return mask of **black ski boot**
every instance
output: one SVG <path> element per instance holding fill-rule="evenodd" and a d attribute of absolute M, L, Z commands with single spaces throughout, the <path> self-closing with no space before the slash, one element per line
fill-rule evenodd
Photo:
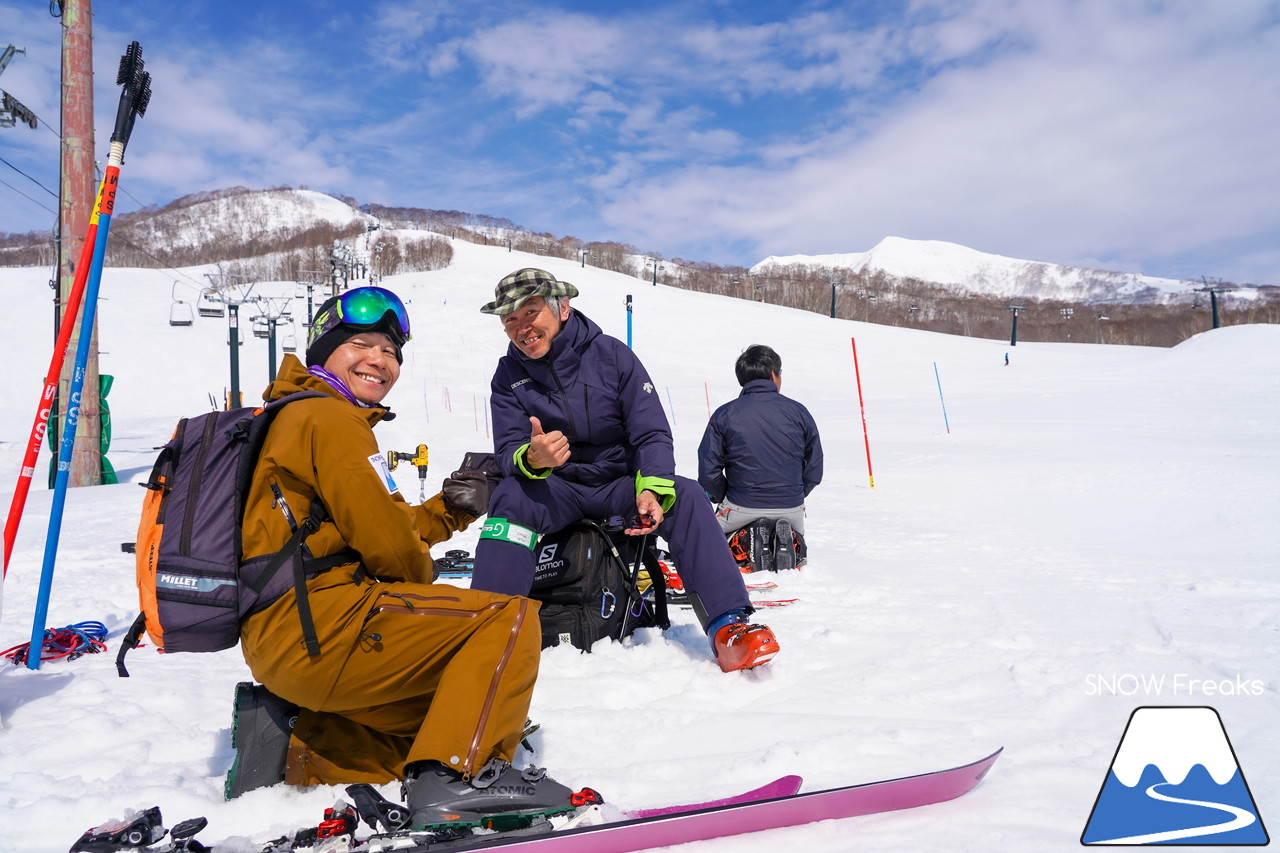
<path fill-rule="evenodd" d="M 749 526 L 751 531 L 749 545 L 749 552 L 755 571 L 776 571 L 774 557 L 773 524 L 769 519 L 758 519 Z"/>
<path fill-rule="evenodd" d="M 264 686 L 242 681 L 236 688 L 232 735 L 232 746 L 237 752 L 224 786 L 224 796 L 229 800 L 251 790 L 283 782 L 289 739 L 297 721 L 298 707 L 270 693 Z"/>
<path fill-rule="evenodd" d="M 776 521 L 773 533 L 775 571 L 788 571 L 797 568 L 797 555 L 792 527 L 788 519 L 782 518 Z"/>
<path fill-rule="evenodd" d="M 530 766 L 520 771 L 508 763 L 495 758 L 488 763 L 468 782 L 459 774 L 437 761 L 423 762 L 409 773 L 403 783 L 403 798 L 412 814 L 409 825 L 413 828 L 430 828 L 484 826 L 494 822 L 509 825 L 513 821 L 557 814 L 573 810 L 571 789 L 546 776 L 545 769 Z"/>

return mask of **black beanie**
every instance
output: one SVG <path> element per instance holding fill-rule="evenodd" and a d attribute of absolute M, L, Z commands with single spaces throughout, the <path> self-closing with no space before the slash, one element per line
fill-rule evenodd
<path fill-rule="evenodd" d="M 337 326 L 322 335 L 308 347 L 305 354 L 307 366 L 324 366 L 328 359 L 337 348 L 348 339 L 356 334 L 356 331 L 343 326 Z"/>

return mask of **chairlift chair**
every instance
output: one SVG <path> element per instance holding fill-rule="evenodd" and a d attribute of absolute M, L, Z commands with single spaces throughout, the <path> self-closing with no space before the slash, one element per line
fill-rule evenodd
<path fill-rule="evenodd" d="M 194 318 L 192 312 L 191 306 L 187 303 L 181 300 L 174 300 L 171 306 L 169 317 L 169 324 L 172 326 L 189 326 L 193 325 Z"/>
<path fill-rule="evenodd" d="M 197 301 L 197 311 L 201 317 L 220 318 L 225 316 L 225 306 L 215 295 L 211 290 L 206 289 L 201 291 Z"/>
<path fill-rule="evenodd" d="M 266 339 L 271 335 L 269 320 L 263 315 L 259 315 L 252 318 L 252 330 L 255 337 Z"/>

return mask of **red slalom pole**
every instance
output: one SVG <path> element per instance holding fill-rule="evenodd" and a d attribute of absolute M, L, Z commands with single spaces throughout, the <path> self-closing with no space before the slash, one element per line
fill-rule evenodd
<path fill-rule="evenodd" d="M 860 410 L 864 435 L 864 443 L 866 450 L 867 462 L 870 488 L 874 490 L 874 477 L 872 471 L 871 459 L 863 398 L 855 339 L 851 337 L 851 341 Z"/>
<path fill-rule="evenodd" d="M 100 186 L 85 236 L 85 240 L 73 280 L 73 285 L 64 308 L 44 387 L 38 402 L 36 415 L 7 519 L 4 534 L 3 575 L 6 576 L 15 540 L 41 446 L 45 439 L 52 406 L 70 338 L 74 330 L 91 266 L 98 227 L 98 218 L 104 184 Z"/>

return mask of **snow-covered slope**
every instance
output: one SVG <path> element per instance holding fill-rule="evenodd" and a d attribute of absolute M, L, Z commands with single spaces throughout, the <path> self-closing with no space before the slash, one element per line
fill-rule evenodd
<path fill-rule="evenodd" d="M 1219 711 L 1265 821 L 1280 815 L 1280 585 L 1275 520 L 1280 514 L 1280 326 L 1236 326 L 1208 332 L 1170 349 L 990 341 L 837 320 L 812 313 L 648 284 L 581 264 L 456 241 L 449 269 L 387 279 L 409 302 L 415 328 L 400 382 L 388 399 L 400 416 L 376 428 L 383 451 L 430 446 L 432 492 L 466 451 L 488 447 L 488 380 L 507 342 L 494 318 L 477 313 L 502 275 L 525 265 L 543 266 L 582 289 L 574 304 L 617 337 L 632 336 L 672 422 L 679 472 L 690 476 L 709 412 L 738 393 L 732 361 L 751 342 L 772 344 L 784 358 L 784 392 L 809 406 L 823 435 L 827 476 L 809 499 L 810 566 L 773 580 L 800 603 L 759 614 L 776 629 L 783 650 L 763 671 L 725 675 L 714 664 L 690 611 L 676 611 L 671 631 L 642 630 L 630 644 L 605 644 L 586 656 L 566 647 L 545 653 L 531 714 L 541 724 L 531 757 L 569 785 L 595 787 L 615 804 L 642 807 L 727 795 L 794 772 L 813 790 L 960 765 L 1005 746 L 1001 760 L 977 791 L 951 804 L 690 846 L 689 853 L 735 853 L 742 850 L 1019 853 L 1075 850 L 1130 713 L 1139 705 L 1213 705 Z M 49 625 L 97 619 L 110 626 L 110 652 L 31 670 L 0 666 L 0 849 L 22 853 L 66 850 L 85 827 L 155 804 L 170 822 L 202 814 L 211 822 L 200 837 L 226 853 L 257 853 L 263 841 L 315 822 L 343 791 L 266 789 L 223 803 L 234 684 L 249 675 L 239 653 L 158 656 L 148 648 L 131 654 L 131 679 L 117 678 L 112 657 L 136 610 L 132 557 L 119 548 L 135 537 L 142 479 L 180 416 L 205 410 L 228 384 L 227 320 L 199 318 L 189 327 L 169 326 L 171 272 L 113 268 L 104 275 L 100 330 L 102 371 L 114 375 L 112 459 L 122 484 L 70 490 L 55 567 Z M 0 286 L 13 322 L 0 337 L 6 405 L 0 410 L 0 505 L 8 505 L 49 354 L 47 269 L 0 269 Z M 29 638 L 52 496 L 38 481 L 28 504 L 4 591 L 0 649 Z M 266 341 L 250 337 L 239 352 L 246 397 L 267 384 Z M 403 493 L 417 501 L 417 472 L 403 464 L 396 472 Z M 436 550 L 474 547 L 475 527 Z M 865 408 L 860 409 L 850 339 L 855 337 Z"/>
<path fill-rule="evenodd" d="M 841 254 L 771 256 L 753 267 L 753 272 L 794 265 L 848 270 L 857 273 L 880 271 L 895 278 L 910 278 L 968 293 L 1006 297 L 1027 297 L 1081 301 L 1091 303 L 1156 301 L 1171 295 L 1188 293 L 1196 285 L 1186 282 L 1127 273 L 1089 270 L 1040 262 L 1021 260 L 980 252 L 964 246 L 947 242 L 887 237 L 868 252 Z"/>
<path fill-rule="evenodd" d="M 258 191 L 227 190 L 189 196 L 160 211 L 140 213 L 121 218 L 133 241 L 143 246 L 162 246 L 175 249 L 210 243 L 211 237 L 233 245 L 245 244 L 255 237 L 283 241 L 317 224 L 326 224 L 341 228 L 356 222 L 367 224 L 375 222 L 375 218 L 354 209 L 347 203 L 320 192 L 292 189 L 269 189 Z"/>

